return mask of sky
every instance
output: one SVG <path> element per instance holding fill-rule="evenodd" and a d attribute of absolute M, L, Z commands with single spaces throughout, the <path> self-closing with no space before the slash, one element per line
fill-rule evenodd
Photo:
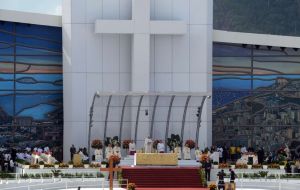
<path fill-rule="evenodd" d="M 0 9 L 13 10 L 24 11 L 28 12 L 41 13 L 55 15 L 61 15 L 62 0 L 0 0 Z"/>

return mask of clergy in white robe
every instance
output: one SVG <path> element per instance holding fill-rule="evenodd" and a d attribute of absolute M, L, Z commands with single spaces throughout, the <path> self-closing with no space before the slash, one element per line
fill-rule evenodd
<path fill-rule="evenodd" d="M 151 153 L 152 151 L 152 146 L 153 142 L 151 138 L 149 137 L 148 137 L 145 139 L 144 148 L 145 153 Z"/>
<path fill-rule="evenodd" d="M 191 159 L 191 155 L 190 148 L 186 145 L 185 147 L 184 145 L 183 152 L 184 160 L 190 160 Z"/>
<path fill-rule="evenodd" d="M 102 149 L 95 149 L 94 153 L 95 155 L 95 161 L 97 162 L 101 162 L 103 158 L 103 153 Z"/>
<path fill-rule="evenodd" d="M 182 155 L 181 149 L 182 148 L 178 146 L 174 148 L 174 153 L 177 154 L 178 160 L 181 160 L 182 157 L 181 153 Z"/>
<path fill-rule="evenodd" d="M 201 157 L 202 152 L 198 149 L 200 148 L 196 148 L 195 153 L 196 161 L 199 162 Z"/>
<path fill-rule="evenodd" d="M 136 147 L 134 142 L 130 142 L 129 145 L 129 155 L 134 155 L 136 152 L 136 148 L 134 147 Z"/>
<path fill-rule="evenodd" d="M 217 151 L 213 151 L 215 152 L 211 153 L 210 158 L 213 162 L 218 162 L 219 164 L 219 152 Z"/>
<path fill-rule="evenodd" d="M 165 146 L 163 142 L 161 140 L 157 145 L 157 151 L 160 153 L 164 153 L 165 149 Z"/>
<path fill-rule="evenodd" d="M 106 146 L 105 152 L 105 156 L 108 161 L 109 161 L 110 156 L 114 155 L 113 154 L 113 149 L 110 143 L 107 148 Z"/>
<path fill-rule="evenodd" d="M 121 155 L 121 149 L 119 145 L 117 144 L 118 145 L 114 146 L 113 150 L 113 154 L 119 157 L 119 158 L 123 157 Z"/>

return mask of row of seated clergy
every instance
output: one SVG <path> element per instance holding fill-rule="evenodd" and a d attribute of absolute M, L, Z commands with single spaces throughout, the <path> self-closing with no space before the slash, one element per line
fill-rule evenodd
<path fill-rule="evenodd" d="M 177 146 L 179 147 L 174 148 L 174 151 L 172 151 L 178 155 L 178 159 L 181 160 L 182 158 L 182 152 L 183 154 L 183 159 L 186 160 L 191 160 L 191 151 L 189 147 L 185 146 L 184 146 L 182 151 L 181 152 L 181 147 Z M 197 155 L 196 156 L 197 158 Z"/>
<path fill-rule="evenodd" d="M 31 156 L 30 163 L 33 164 L 37 164 L 41 161 L 42 161 L 46 164 L 53 164 L 58 161 L 50 154 L 47 154 L 43 153 L 39 155 L 35 154 L 32 154 Z"/>

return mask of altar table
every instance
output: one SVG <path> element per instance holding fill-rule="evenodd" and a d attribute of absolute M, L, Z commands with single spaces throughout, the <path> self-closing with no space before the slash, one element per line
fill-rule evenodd
<path fill-rule="evenodd" d="M 177 154 L 173 153 L 136 153 L 134 159 L 134 165 L 139 165 L 158 166 L 177 166 L 178 164 L 178 158 Z"/>

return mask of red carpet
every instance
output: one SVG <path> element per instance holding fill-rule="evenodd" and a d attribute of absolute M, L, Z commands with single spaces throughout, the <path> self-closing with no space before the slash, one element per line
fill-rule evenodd
<path fill-rule="evenodd" d="M 199 168 L 195 167 L 164 167 L 166 168 L 160 167 L 123 167 L 122 173 L 124 179 L 128 179 L 129 183 L 135 183 L 138 190 L 153 190 L 151 189 L 160 190 L 167 190 L 181 188 L 181 190 L 191 190 L 195 189 L 200 190 L 201 188 L 200 177 L 198 173 Z M 143 189 L 147 187 L 149 189 Z"/>

